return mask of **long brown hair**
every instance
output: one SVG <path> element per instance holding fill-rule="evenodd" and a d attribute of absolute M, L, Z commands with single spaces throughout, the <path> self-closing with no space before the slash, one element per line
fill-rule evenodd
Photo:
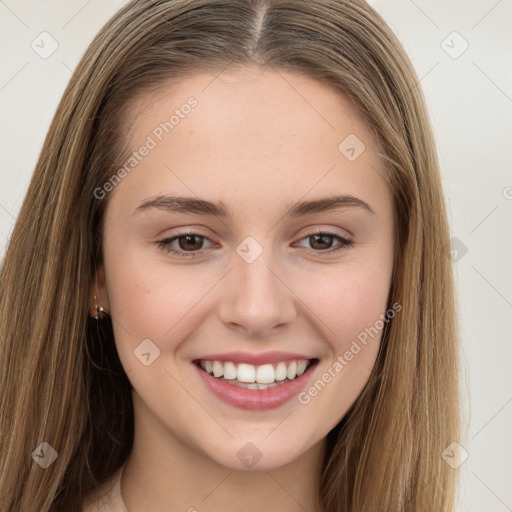
<path fill-rule="evenodd" d="M 459 437 L 458 371 L 458 339 L 451 263 L 445 249 L 449 234 L 434 139 L 418 79 L 401 45 L 381 17 L 362 0 L 141 0 L 128 3 L 102 28 L 78 64 L 53 119 L 10 240 L 0 275 L 0 507 L 3 512 L 79 510 L 85 493 L 110 477 L 126 460 L 133 444 L 133 413 L 130 383 L 119 361 L 108 322 L 95 327 L 88 318 L 91 280 L 102 257 L 102 220 L 108 197 L 101 202 L 94 194 L 124 161 L 126 147 L 123 112 L 137 94 L 152 91 L 197 70 L 219 73 L 227 67 L 264 66 L 303 73 L 333 87 L 350 97 L 377 139 L 394 199 L 396 229 L 395 266 L 389 302 L 402 304 L 402 312 L 386 325 L 377 360 L 365 389 L 341 422 L 328 434 L 328 448 L 321 476 L 321 500 L 326 512 L 443 511 L 452 510 L 457 473 L 440 458 L 444 448 Z M 45 441 L 59 454 L 49 469 L 41 469 L 31 454 Z"/>

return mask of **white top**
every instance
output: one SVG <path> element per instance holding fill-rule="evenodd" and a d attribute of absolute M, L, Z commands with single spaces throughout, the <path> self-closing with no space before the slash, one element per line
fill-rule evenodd
<path fill-rule="evenodd" d="M 82 512 L 128 512 L 121 496 L 121 478 L 124 468 L 124 464 L 114 475 L 97 489 L 92 491 L 85 497 Z"/>

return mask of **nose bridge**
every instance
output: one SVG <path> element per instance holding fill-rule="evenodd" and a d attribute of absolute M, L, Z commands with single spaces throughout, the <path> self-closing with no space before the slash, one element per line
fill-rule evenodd
<path fill-rule="evenodd" d="M 240 326 L 252 333 L 264 332 L 283 324 L 289 323 L 295 317 L 295 308 L 292 293 L 283 283 L 277 270 L 280 266 L 276 261 L 272 249 L 265 249 L 253 239 L 249 237 L 237 247 L 233 260 L 233 272 L 231 272 L 229 289 L 223 301 L 220 313 L 223 321 L 227 324 Z"/>

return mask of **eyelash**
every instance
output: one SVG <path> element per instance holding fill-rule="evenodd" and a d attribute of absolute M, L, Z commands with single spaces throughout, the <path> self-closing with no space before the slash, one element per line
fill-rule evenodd
<path fill-rule="evenodd" d="M 208 237 L 191 232 L 184 233 L 178 234 L 170 238 L 167 238 L 157 242 L 158 246 L 162 251 L 182 257 L 186 257 L 193 258 L 198 257 L 206 251 L 202 250 L 194 252 L 178 251 L 170 247 L 170 244 L 181 237 L 188 236 L 194 236 L 211 241 Z M 345 248 L 351 248 L 353 241 L 339 234 L 327 231 L 317 231 L 307 235 L 299 240 L 301 241 L 315 235 L 326 235 L 335 238 L 341 244 L 337 247 L 328 249 L 321 251 L 313 251 L 322 256 L 335 252 Z"/>

